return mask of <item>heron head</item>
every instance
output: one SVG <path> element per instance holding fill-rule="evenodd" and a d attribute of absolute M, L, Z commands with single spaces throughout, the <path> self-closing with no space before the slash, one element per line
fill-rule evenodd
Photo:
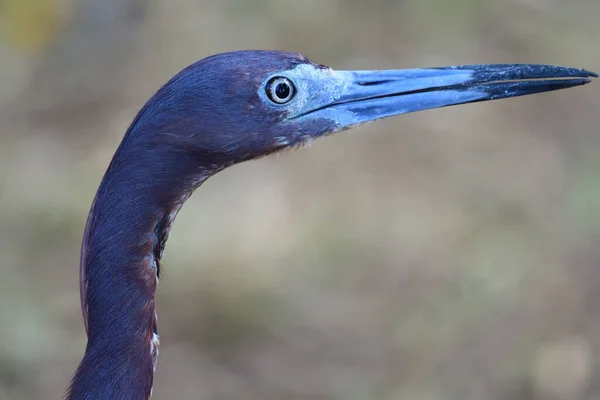
<path fill-rule="evenodd" d="M 206 58 L 183 70 L 157 92 L 141 112 L 132 128 L 138 130 L 150 125 L 154 141 L 167 141 L 176 147 L 202 156 L 203 163 L 209 161 L 219 168 L 287 148 L 302 145 L 312 139 L 371 121 L 405 113 L 459 104 L 513 97 L 587 84 L 595 74 L 585 70 L 543 65 L 518 64 L 473 65 L 449 67 L 395 70 L 339 71 L 313 63 L 299 53 L 248 50 L 226 53 Z"/>

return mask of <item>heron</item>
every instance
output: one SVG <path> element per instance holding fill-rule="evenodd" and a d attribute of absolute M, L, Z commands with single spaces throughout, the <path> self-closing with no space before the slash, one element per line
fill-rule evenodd
<path fill-rule="evenodd" d="M 159 346 L 155 300 L 155 293 L 161 273 L 160 261 L 175 217 L 184 203 L 205 180 L 227 167 L 286 149 L 300 147 L 318 138 L 375 120 L 406 113 L 454 105 L 514 97 L 573 87 L 589 83 L 597 74 L 583 69 L 537 64 L 485 64 L 416 69 L 378 70 L 334 70 L 297 53 L 261 50 L 244 50 L 209 56 L 183 69 L 154 94 L 135 117 L 113 157 L 95 195 L 85 228 L 80 259 L 80 295 L 87 340 L 85 352 L 68 389 L 65 399 L 147 399 L 151 397 Z"/>

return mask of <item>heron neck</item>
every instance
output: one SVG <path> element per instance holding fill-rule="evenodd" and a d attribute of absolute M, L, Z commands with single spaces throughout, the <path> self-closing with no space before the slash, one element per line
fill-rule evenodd
<path fill-rule="evenodd" d="M 88 341 L 86 352 L 73 380 L 68 399 L 106 398 L 117 399 L 140 395 L 144 400 L 150 397 L 158 348 L 158 341 L 154 297 L 160 270 L 160 260 L 173 220 L 183 203 L 208 174 L 206 168 L 199 168 L 192 155 L 149 143 L 129 141 L 127 135 L 111 162 L 98 190 L 88 218 L 81 252 L 81 298 Z"/>

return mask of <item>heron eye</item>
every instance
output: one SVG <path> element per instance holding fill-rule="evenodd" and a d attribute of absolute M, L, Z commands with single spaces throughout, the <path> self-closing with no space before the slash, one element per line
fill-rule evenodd
<path fill-rule="evenodd" d="M 274 77 L 267 83 L 266 90 L 268 98 L 275 103 L 279 104 L 283 104 L 288 102 L 294 97 L 295 93 L 295 89 L 293 83 L 289 79 L 282 77 Z"/>

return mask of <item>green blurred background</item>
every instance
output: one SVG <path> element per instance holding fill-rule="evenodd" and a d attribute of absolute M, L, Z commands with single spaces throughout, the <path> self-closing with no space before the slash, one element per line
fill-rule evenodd
<path fill-rule="evenodd" d="M 406 115 L 317 141 L 310 148 L 233 167 L 206 182 L 187 203 L 175 224 L 164 258 L 164 277 L 157 296 L 161 344 L 154 391 L 154 399 L 527 400 L 599 400 L 600 396 L 600 84 L 595 82 L 586 87 L 499 102 L 475 104 Z M 0 399 L 60 399 L 82 355 L 86 340 L 79 306 L 78 273 L 79 248 L 87 211 L 105 168 L 134 114 L 162 83 L 186 65 L 208 55 L 233 49 L 264 48 L 298 51 L 337 69 L 402 68 L 478 63 L 521 62 L 560 64 L 600 71 L 600 3 L 596 0 L 330 0 L 326 1 L 236 0 L 0 0 Z"/>

